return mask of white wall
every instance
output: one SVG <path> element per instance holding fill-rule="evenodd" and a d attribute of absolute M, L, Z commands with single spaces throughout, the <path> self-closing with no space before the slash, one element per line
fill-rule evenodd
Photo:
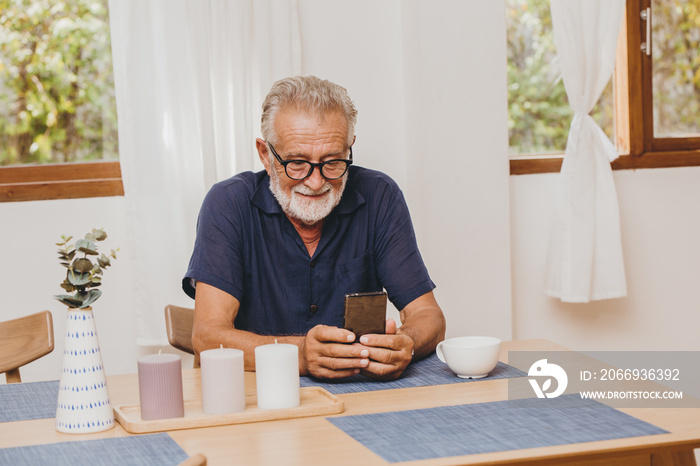
<path fill-rule="evenodd" d="M 506 57 L 505 26 L 503 4 L 499 2 L 455 1 L 427 2 L 416 0 L 408 11 L 404 33 L 416 43 L 417 50 L 406 50 L 407 63 L 405 96 L 410 117 L 408 129 L 416 141 L 413 158 L 422 170 L 414 174 L 413 183 L 422 195 L 423 254 L 438 286 L 436 292 L 448 321 L 447 336 L 483 334 L 508 339 L 512 337 L 510 285 L 510 244 L 508 191 L 506 61 L 496 57 Z"/>
<path fill-rule="evenodd" d="M 578 350 L 700 350 L 700 217 L 700 167 L 682 168 L 615 171 L 614 176 L 619 198 L 623 249 L 628 291 L 626 298 L 594 302 L 586 304 L 565 304 L 542 293 L 549 233 L 553 212 L 553 200 L 558 174 L 511 176 L 514 338 L 546 338 Z"/>

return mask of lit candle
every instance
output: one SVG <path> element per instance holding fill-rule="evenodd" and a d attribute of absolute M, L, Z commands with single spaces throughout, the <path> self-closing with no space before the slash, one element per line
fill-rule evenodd
<path fill-rule="evenodd" d="M 300 403 L 299 378 L 298 346 L 290 344 L 278 344 L 261 345 L 255 348 L 257 404 L 260 409 L 281 409 L 297 407 Z"/>
<path fill-rule="evenodd" d="M 224 414 L 241 412 L 245 410 L 244 357 L 244 352 L 238 349 L 226 348 L 221 348 L 202 351 L 200 357 L 202 396 L 202 413 L 207 414 Z"/>
<path fill-rule="evenodd" d="M 181 367 L 181 358 L 174 354 L 162 354 L 158 353 L 141 357 L 138 361 L 139 390 L 141 414 L 142 420 L 151 420 L 184 417 L 183 389 Z"/>

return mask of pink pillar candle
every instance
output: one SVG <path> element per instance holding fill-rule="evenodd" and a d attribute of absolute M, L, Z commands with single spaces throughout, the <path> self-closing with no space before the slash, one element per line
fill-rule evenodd
<path fill-rule="evenodd" d="M 260 409 L 282 409 L 300 406 L 298 346 L 290 344 L 279 344 L 275 343 L 256 347 L 255 352 L 256 370 L 257 404 Z"/>
<path fill-rule="evenodd" d="M 202 398 L 202 413 L 207 414 L 223 414 L 243 412 L 245 408 L 244 357 L 243 351 L 231 348 L 219 348 L 202 351 L 200 356 Z"/>
<path fill-rule="evenodd" d="M 184 417 L 183 386 L 182 382 L 181 359 L 177 354 L 151 354 L 138 359 L 138 371 L 141 414 L 142 420 L 151 420 Z"/>

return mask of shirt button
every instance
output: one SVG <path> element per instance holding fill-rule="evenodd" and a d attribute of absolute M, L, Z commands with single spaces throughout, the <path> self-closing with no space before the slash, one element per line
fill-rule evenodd
<path fill-rule="evenodd" d="M 313 313 L 317 312 L 318 308 L 318 306 L 314 304 L 310 306 L 309 310 Z"/>
<path fill-rule="evenodd" d="M 311 266 L 309 267 L 313 267 L 311 268 L 315 267 L 316 263 L 316 260 L 312 260 L 309 265 Z"/>

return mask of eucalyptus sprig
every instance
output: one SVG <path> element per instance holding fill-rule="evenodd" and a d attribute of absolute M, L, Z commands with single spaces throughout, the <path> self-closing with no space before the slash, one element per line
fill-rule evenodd
<path fill-rule="evenodd" d="M 71 244 L 72 236 L 61 235 L 62 242 L 55 244 L 60 247 L 58 251 L 60 264 L 68 269 L 64 280 L 60 285 L 69 294 L 55 295 L 54 298 L 71 308 L 83 309 L 89 306 L 101 296 L 101 290 L 95 289 L 101 285 L 103 271 L 111 265 L 111 259 L 116 259 L 116 250 L 112 249 L 109 256 L 98 252 L 97 243 L 106 240 L 107 234 L 101 229 L 92 229 L 84 238 L 76 240 L 75 244 Z"/>

